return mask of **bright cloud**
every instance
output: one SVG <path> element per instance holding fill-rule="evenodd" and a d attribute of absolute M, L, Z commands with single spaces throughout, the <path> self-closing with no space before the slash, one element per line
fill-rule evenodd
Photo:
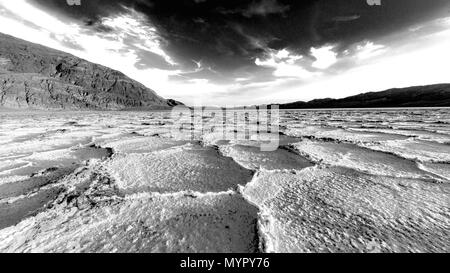
<path fill-rule="evenodd" d="M 53 33 L 62 33 L 73 34 L 77 33 L 78 29 L 72 25 L 68 25 L 64 23 L 52 16 L 43 11 L 40 10 L 31 5 L 26 1 L 20 0 L 16 1 L 0 0 L 0 5 L 4 11 L 8 11 L 12 14 L 24 21 L 28 21 L 33 24 Z M 2 29 L 6 29 L 9 27 L 6 25 L 2 25 Z M 11 31 L 15 31 L 13 28 Z"/>
<path fill-rule="evenodd" d="M 370 41 L 368 41 L 363 44 L 357 45 L 356 52 L 357 50 L 356 57 L 359 59 L 363 60 L 371 58 L 379 55 L 384 53 L 387 50 L 385 46 L 381 45 L 377 45 Z"/>
<path fill-rule="evenodd" d="M 320 69 L 326 69 L 328 68 L 337 62 L 337 55 L 338 54 L 333 51 L 334 46 L 323 46 L 325 47 L 317 48 L 311 48 L 311 55 L 317 60 L 311 65 L 315 68 Z"/>
<path fill-rule="evenodd" d="M 272 51 L 267 59 L 263 60 L 259 58 L 255 59 L 255 64 L 259 66 L 270 67 L 276 70 L 272 73 L 276 77 L 283 77 L 304 78 L 308 78 L 316 74 L 307 70 L 300 65 L 295 63 L 300 60 L 304 57 L 292 53 L 285 49 L 278 51 Z"/>
<path fill-rule="evenodd" d="M 169 64 L 176 65 L 176 64 L 172 59 L 162 48 L 163 40 L 157 31 L 155 27 L 149 26 L 145 23 L 146 19 L 144 15 L 137 12 L 131 9 L 126 9 L 128 12 L 124 14 L 117 15 L 113 17 L 105 18 L 101 20 L 103 25 L 112 29 L 115 37 L 117 37 L 123 44 L 126 37 L 133 36 L 140 38 L 132 44 L 141 49 L 152 52 L 164 58 Z"/>
<path fill-rule="evenodd" d="M 432 46 L 424 48 L 416 47 L 412 47 L 407 50 L 398 50 L 403 53 L 390 56 L 365 65 L 355 67 L 336 76 L 320 77 L 315 81 L 310 82 L 300 87 L 289 88 L 277 94 L 272 94 L 261 99 L 264 102 L 279 100 L 286 101 L 305 100 L 309 100 L 317 98 L 338 97 L 344 97 L 357 94 L 362 92 L 379 91 L 397 87 L 405 87 L 417 85 L 445 83 L 449 82 L 450 60 L 450 29 L 426 37 L 421 43 L 428 41 Z M 293 99 L 292 94 L 299 94 L 297 98 Z"/>

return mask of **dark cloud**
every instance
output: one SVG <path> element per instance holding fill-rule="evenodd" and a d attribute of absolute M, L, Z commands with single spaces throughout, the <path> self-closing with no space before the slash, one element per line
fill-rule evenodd
<path fill-rule="evenodd" d="M 360 18 L 362 16 L 358 15 L 351 15 L 347 16 L 338 16 L 333 18 L 334 21 L 339 22 L 347 22 L 356 20 Z"/>
<path fill-rule="evenodd" d="M 279 3 L 275 0 L 263 0 L 259 1 L 254 1 L 249 7 L 243 14 L 243 15 L 248 17 L 257 16 L 266 16 L 272 14 L 283 14 L 289 10 L 291 6 L 287 5 L 284 5 Z"/>
<path fill-rule="evenodd" d="M 277 0 L 255 0 L 248 5 L 244 8 L 231 9 L 219 8 L 219 12 L 226 15 L 229 14 L 239 14 L 245 17 L 250 18 L 256 16 L 266 16 L 271 15 L 280 14 L 284 15 L 290 8 L 290 6 L 279 3 Z"/>
<path fill-rule="evenodd" d="M 85 27 L 86 26 L 91 30 L 95 32 L 106 33 L 110 33 L 114 31 L 113 28 L 106 26 L 100 22 L 99 21 L 95 21 L 90 19 L 86 19 L 84 22 Z"/>
<path fill-rule="evenodd" d="M 236 77 L 238 73 L 246 74 L 261 73 L 261 68 L 255 65 L 255 59 L 267 56 L 270 51 L 286 48 L 299 55 L 309 56 L 311 47 L 318 47 L 328 44 L 340 44 L 336 49 L 339 55 L 352 44 L 365 40 L 371 40 L 405 30 L 413 25 L 444 15 L 448 16 L 450 1 L 446 0 L 425 1 L 421 0 L 383 0 L 381 6 L 369 6 L 366 0 L 250 0 L 181 0 L 177 1 L 157 0 L 146 1 L 142 0 L 82 0 L 82 6 L 68 6 L 65 1 L 55 0 L 33 0 L 40 6 L 70 20 L 77 21 L 89 31 L 114 34 L 113 30 L 101 23 L 101 18 L 127 12 L 128 7 L 146 15 L 146 23 L 155 27 L 164 42 L 161 46 L 183 70 L 195 70 L 195 61 L 201 61 L 209 66 L 207 70 L 180 76 L 183 78 L 207 78 L 220 83 L 227 81 L 227 77 Z M 139 62 L 135 65 L 141 68 L 154 67 L 165 69 L 173 68 L 166 61 L 150 52 L 138 51 Z M 210 71 L 220 73 L 220 77 Z"/>

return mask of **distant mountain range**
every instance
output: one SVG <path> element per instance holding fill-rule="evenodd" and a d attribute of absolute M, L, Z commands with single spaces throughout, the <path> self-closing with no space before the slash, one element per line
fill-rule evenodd
<path fill-rule="evenodd" d="M 174 100 L 167 100 L 159 96 L 152 90 L 126 76 L 122 73 L 100 65 L 92 63 L 69 54 L 22 40 L 0 33 L 0 107 L 16 109 L 39 109 L 43 110 L 54 109 L 79 110 L 83 109 L 102 110 L 153 109 L 168 109 L 181 103 Z"/>
<path fill-rule="evenodd" d="M 361 94 L 341 99 L 319 99 L 306 102 L 301 101 L 279 105 L 280 109 L 316 109 L 339 108 L 382 108 L 405 107 L 450 107 L 450 84 L 438 84 L 436 85 L 420 86 L 396 89 L 392 89 L 380 92 L 373 92 Z"/>

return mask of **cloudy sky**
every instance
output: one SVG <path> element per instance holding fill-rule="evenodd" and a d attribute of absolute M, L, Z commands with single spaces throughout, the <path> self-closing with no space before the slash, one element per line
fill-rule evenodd
<path fill-rule="evenodd" d="M 338 98 L 369 91 L 377 91 L 394 87 L 450 82 L 450 0 L 381 0 L 381 5 L 369 5 L 373 0 L 138 0 L 80 0 L 81 5 L 68 5 L 78 0 L 0 0 L 0 32 L 65 51 L 85 59 L 116 69 L 141 82 L 164 97 L 180 100 L 191 105 L 242 105 L 315 99 L 329 97 Z"/>

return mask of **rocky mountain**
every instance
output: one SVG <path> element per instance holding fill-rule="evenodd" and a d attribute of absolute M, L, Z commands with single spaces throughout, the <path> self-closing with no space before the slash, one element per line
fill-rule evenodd
<path fill-rule="evenodd" d="M 86 61 L 69 54 L 9 36 L 0 33 L 0 107 L 18 109 L 56 109 L 79 110 L 83 109 L 104 110 L 149 109 L 168 109 L 181 103 L 176 101 L 163 99 L 150 89 L 119 72 L 103 66 Z"/>
<path fill-rule="evenodd" d="M 380 92 L 374 92 L 366 93 L 341 99 L 321 99 L 308 102 L 301 102 L 303 101 L 279 105 L 280 109 L 312 109 L 335 108 L 378 108 L 401 107 L 450 107 L 450 84 L 437 84 L 439 85 L 420 86 L 397 89 L 392 89 Z"/>

